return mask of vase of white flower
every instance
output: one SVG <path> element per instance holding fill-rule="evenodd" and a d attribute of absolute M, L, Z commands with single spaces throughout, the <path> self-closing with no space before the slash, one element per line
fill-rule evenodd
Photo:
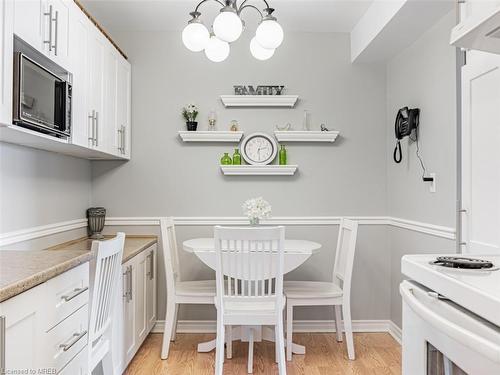
<path fill-rule="evenodd" d="M 260 224 L 260 220 L 266 219 L 270 217 L 271 211 L 271 205 L 261 197 L 250 199 L 244 202 L 242 206 L 244 215 L 249 219 L 250 225 L 256 226 Z"/>
<path fill-rule="evenodd" d="M 197 129 L 197 125 L 196 118 L 199 112 L 197 106 L 193 104 L 189 104 L 188 106 L 183 108 L 182 113 L 183 118 L 186 120 L 186 126 L 188 131 L 196 131 Z"/>

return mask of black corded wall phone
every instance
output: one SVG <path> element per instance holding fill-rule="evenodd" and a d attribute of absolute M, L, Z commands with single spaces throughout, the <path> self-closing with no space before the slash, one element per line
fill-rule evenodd
<path fill-rule="evenodd" d="M 395 122 L 395 136 L 397 140 L 393 155 L 394 161 L 399 164 L 402 160 L 402 154 L 400 141 L 407 136 L 411 139 L 416 142 L 417 148 L 416 153 L 421 165 L 423 172 L 422 178 L 424 182 L 431 182 L 435 179 L 431 177 L 425 177 L 426 169 L 422 159 L 420 155 L 418 139 L 420 112 L 420 108 L 409 109 L 408 107 L 399 108 Z"/>

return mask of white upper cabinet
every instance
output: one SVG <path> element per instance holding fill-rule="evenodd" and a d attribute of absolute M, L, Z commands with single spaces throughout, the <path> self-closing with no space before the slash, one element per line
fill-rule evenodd
<path fill-rule="evenodd" d="M 105 148 L 106 152 L 114 154 L 119 154 L 116 145 L 116 141 L 117 97 L 116 89 L 117 85 L 117 53 L 111 48 L 106 48 L 104 54 L 104 59 L 103 106 L 103 119 L 102 124 L 104 135 Z"/>
<path fill-rule="evenodd" d="M 117 110 L 116 133 L 116 151 L 125 158 L 130 159 L 131 153 L 131 72 L 131 68 L 129 62 L 119 55 L 117 63 L 117 80 L 116 95 L 117 101 L 116 106 Z"/>
<path fill-rule="evenodd" d="M 50 41 L 50 43 L 44 43 L 45 53 L 54 61 L 67 69 L 68 61 L 69 25 L 71 0 L 50 0 L 45 3 L 45 13 L 47 16 L 43 18 L 45 23 L 44 32 L 44 41 Z"/>
<path fill-rule="evenodd" d="M 43 38 L 43 33 L 44 21 L 49 17 L 43 13 L 45 13 L 45 3 L 41 0 L 14 0 L 14 33 L 23 40 L 39 51 L 43 51 L 45 42 L 49 43 L 49 40 Z"/>

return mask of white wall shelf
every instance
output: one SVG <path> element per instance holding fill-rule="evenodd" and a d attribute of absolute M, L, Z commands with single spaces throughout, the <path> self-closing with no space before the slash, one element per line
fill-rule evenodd
<path fill-rule="evenodd" d="M 225 107 L 286 107 L 293 108 L 296 103 L 298 99 L 298 95 L 221 95 L 220 97 Z"/>
<path fill-rule="evenodd" d="M 294 175 L 299 166 L 295 165 L 221 165 L 220 167 L 224 175 L 283 175 L 289 176 Z"/>
<path fill-rule="evenodd" d="M 178 133 L 181 138 L 184 142 L 231 142 L 238 143 L 241 139 L 243 135 L 243 131 L 179 131 Z"/>
<path fill-rule="evenodd" d="M 276 137 L 279 142 L 328 142 L 333 143 L 336 139 L 340 133 L 339 131 L 275 131 L 274 133 Z"/>

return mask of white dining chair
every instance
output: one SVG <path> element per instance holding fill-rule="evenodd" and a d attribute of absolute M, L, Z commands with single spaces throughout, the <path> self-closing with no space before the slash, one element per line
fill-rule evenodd
<path fill-rule="evenodd" d="M 160 218 L 161 233 L 166 279 L 166 284 L 167 294 L 165 324 L 161 355 L 161 359 L 167 359 L 169 353 L 170 341 L 175 339 L 177 320 L 178 308 L 180 304 L 205 304 L 214 305 L 216 292 L 215 280 L 189 281 L 182 281 L 174 224 L 173 219 L 169 217 Z"/>
<path fill-rule="evenodd" d="M 110 328 L 115 306 L 116 294 L 118 292 L 119 282 L 121 275 L 121 264 L 125 238 L 125 234 L 120 232 L 115 238 L 103 241 L 93 241 L 91 250 L 95 256 L 95 270 L 91 292 L 89 326 L 88 330 L 89 374 L 96 368 L 99 363 L 102 363 L 103 375 L 112 375 L 114 371 L 114 366 L 112 360 L 111 345 L 108 328 Z"/>
<path fill-rule="evenodd" d="M 341 311 L 344 319 L 344 328 L 346 336 L 348 356 L 351 361 L 355 359 L 351 316 L 350 301 L 351 280 L 357 235 L 358 223 L 354 221 L 346 219 L 342 219 L 340 225 L 335 258 L 332 281 L 328 282 L 296 281 L 285 281 L 284 286 L 284 290 L 287 302 L 287 360 L 292 361 L 292 346 L 293 308 L 296 306 L 334 306 L 335 310 L 335 320 L 337 341 L 342 342 L 342 336 Z"/>
<path fill-rule="evenodd" d="M 240 325 L 249 328 L 249 344 L 248 373 L 252 373 L 253 365 L 253 344 L 254 332 L 252 326 L 275 326 L 276 355 L 280 375 L 286 375 L 284 340 L 283 313 L 285 301 L 283 293 L 284 247 L 285 228 L 281 227 L 251 228 L 222 227 L 216 226 L 214 232 L 217 261 L 216 272 L 217 294 L 216 298 L 217 318 L 216 361 L 215 375 L 222 375 L 223 371 L 225 331 L 225 326 Z"/>

